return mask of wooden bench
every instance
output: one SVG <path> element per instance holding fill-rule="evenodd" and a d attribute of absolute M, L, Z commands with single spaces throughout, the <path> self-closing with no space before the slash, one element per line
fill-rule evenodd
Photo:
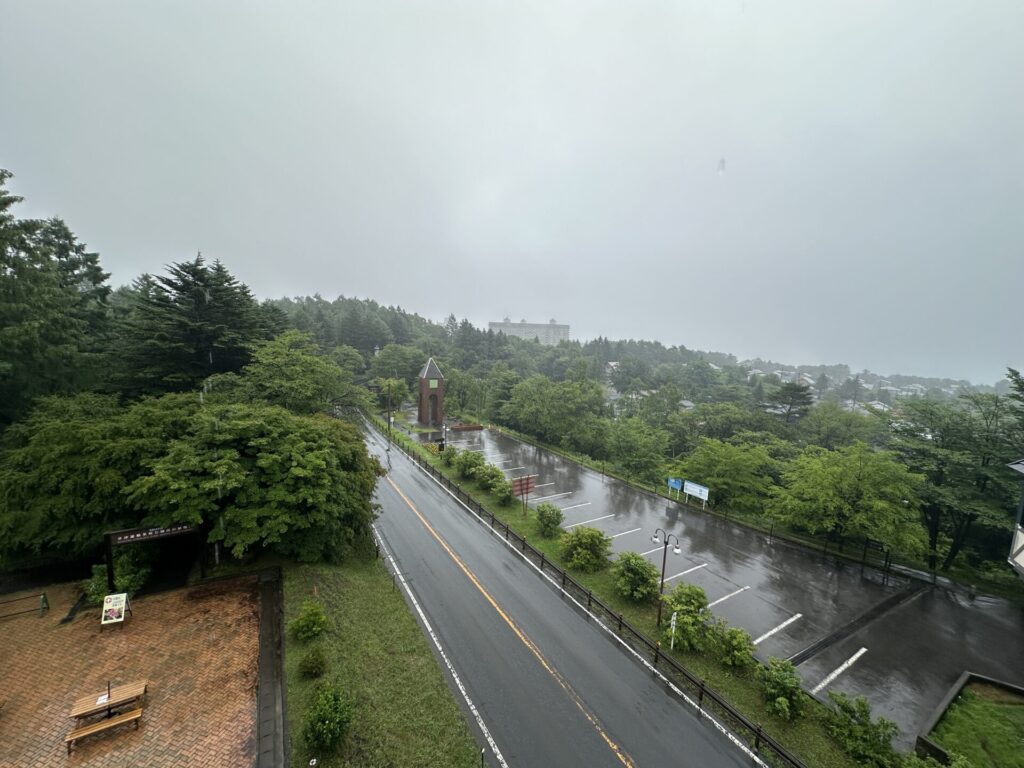
<path fill-rule="evenodd" d="M 132 721 L 137 729 L 143 712 L 143 708 L 139 708 L 77 728 L 70 732 L 65 739 L 68 752 L 70 756 L 73 744 L 76 740 L 114 728 Z"/>
<path fill-rule="evenodd" d="M 112 714 L 112 710 L 134 702 L 140 699 L 145 700 L 148 687 L 148 680 L 142 680 L 123 685 L 115 686 L 107 692 L 100 692 L 79 698 L 73 705 L 70 716 L 77 719 L 83 718 L 106 711 L 108 716 Z"/>

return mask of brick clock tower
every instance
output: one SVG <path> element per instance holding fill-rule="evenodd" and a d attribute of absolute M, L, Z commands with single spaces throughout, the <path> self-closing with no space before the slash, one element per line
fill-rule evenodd
<path fill-rule="evenodd" d="M 418 419 L 419 423 L 426 426 L 442 426 L 444 421 L 444 391 L 445 385 L 444 378 L 434 360 L 430 358 L 419 374 L 419 386 Z"/>

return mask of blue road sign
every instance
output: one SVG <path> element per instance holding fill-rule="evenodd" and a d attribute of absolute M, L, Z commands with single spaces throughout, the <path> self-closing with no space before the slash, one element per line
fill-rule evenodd
<path fill-rule="evenodd" d="M 669 477 L 668 480 L 668 487 L 677 491 L 682 489 L 683 485 L 683 480 L 680 478 L 673 478 Z"/>

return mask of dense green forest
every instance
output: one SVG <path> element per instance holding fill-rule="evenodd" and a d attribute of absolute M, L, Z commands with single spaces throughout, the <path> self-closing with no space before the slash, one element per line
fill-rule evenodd
<path fill-rule="evenodd" d="M 370 405 L 370 389 L 383 402 L 408 403 L 425 357 L 434 355 L 446 376 L 448 411 L 506 426 L 546 444 L 599 461 L 637 482 L 661 485 L 668 474 L 709 485 L 713 506 L 839 541 L 870 535 L 905 555 L 945 570 L 962 565 L 1008 578 L 1005 557 L 1018 491 L 1007 462 L 1024 456 L 1024 380 L 1011 368 L 1008 394 L 963 389 L 958 396 L 901 398 L 884 410 L 865 405 L 874 394 L 843 366 L 822 367 L 812 385 L 768 375 L 753 376 L 732 357 L 640 340 L 565 342 L 555 348 L 482 330 L 451 315 L 442 324 L 362 298 L 284 298 L 261 303 L 219 262 L 196 257 L 112 291 L 99 262 L 61 221 L 15 219 L 16 196 L 0 195 L 0 393 L 0 541 L 7 560 L 35 552 L 79 555 L 94 551 L 100 531 L 142 523 L 200 522 L 236 553 L 259 544 L 315 559 L 366 533 L 376 470 L 350 423 L 325 414 Z"/>

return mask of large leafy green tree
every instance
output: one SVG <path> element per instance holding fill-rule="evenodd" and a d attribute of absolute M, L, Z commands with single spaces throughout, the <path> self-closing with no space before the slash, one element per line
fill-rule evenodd
<path fill-rule="evenodd" d="M 969 541 L 978 526 L 1009 530 L 1016 495 L 1010 471 L 1004 467 L 1024 446 L 1013 445 L 1011 401 L 1000 395 L 971 393 L 951 402 L 938 402 L 928 399 L 906 401 L 890 414 L 890 427 L 893 437 L 892 446 L 911 470 L 924 476 L 927 481 L 922 490 L 922 516 L 927 533 L 930 566 L 935 569 L 939 556 L 943 557 L 940 569 L 948 570 Z"/>
<path fill-rule="evenodd" d="M 255 547 L 267 547 L 303 561 L 340 560 L 358 539 L 367 537 L 374 514 L 372 497 L 380 467 L 367 452 L 360 433 L 348 423 L 320 415 L 303 417 L 276 406 L 253 404 L 232 404 L 204 407 L 192 421 L 188 434 L 170 443 L 165 454 L 151 464 L 150 470 L 124 489 L 130 504 L 146 512 L 146 524 L 188 523 L 207 526 L 211 541 L 221 541 L 236 557 Z"/>
<path fill-rule="evenodd" d="M 917 509 L 920 477 L 913 474 L 890 453 L 874 451 L 863 443 L 857 443 L 831 452 L 812 445 L 792 462 L 783 474 L 784 485 L 773 489 L 772 514 L 779 519 L 814 533 L 824 533 L 839 540 L 853 536 L 870 537 L 902 551 L 913 551 L 917 546 L 919 530 Z"/>
<path fill-rule="evenodd" d="M 668 434 L 662 430 L 650 427 L 638 418 L 621 418 L 614 421 L 611 426 L 609 440 L 609 451 L 612 460 L 625 471 L 628 476 L 652 483 L 660 482 L 661 468 L 664 461 L 668 443 Z"/>
<path fill-rule="evenodd" d="M 759 513 L 767 503 L 774 483 L 773 476 L 778 473 L 778 465 L 764 445 L 748 444 L 735 444 L 709 438 L 702 438 L 693 452 L 672 467 L 673 474 L 709 487 L 712 502 L 722 508 L 751 514 Z"/>

